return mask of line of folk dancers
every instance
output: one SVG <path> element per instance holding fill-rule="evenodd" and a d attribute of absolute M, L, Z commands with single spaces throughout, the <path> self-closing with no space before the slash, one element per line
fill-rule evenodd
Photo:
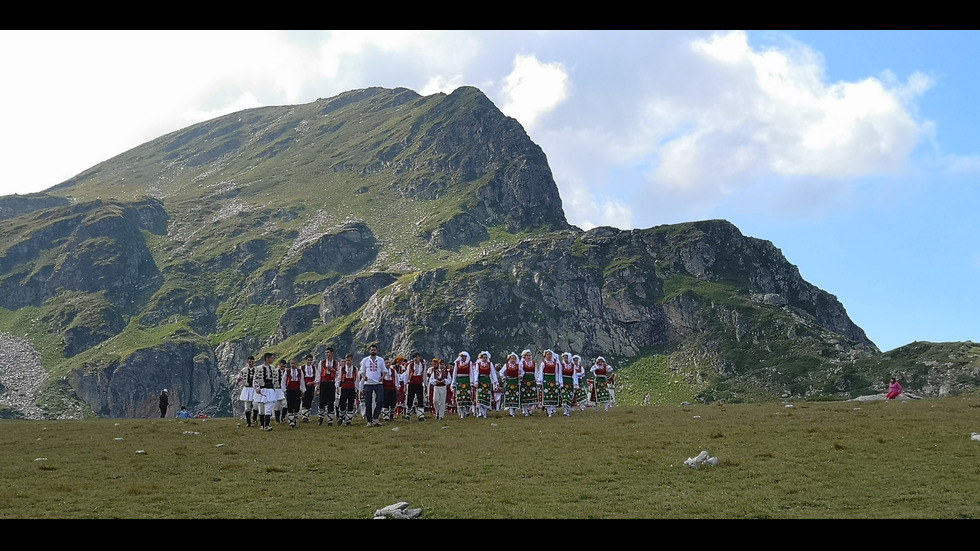
<path fill-rule="evenodd" d="M 526 417 L 543 410 L 550 418 L 562 407 L 564 417 L 576 409 L 585 410 L 590 403 L 607 411 L 615 402 L 613 369 L 602 356 L 589 368 L 584 367 L 581 356 L 544 350 L 541 361 L 536 363 L 530 350 L 524 350 L 521 355 L 510 353 L 502 365 L 494 365 L 489 352 L 482 351 L 474 361 L 466 351 L 460 352 L 450 369 L 445 361 L 434 357 L 427 366 L 420 353 L 414 353 L 410 360 L 400 356 L 390 361 L 378 355 L 377 346 L 371 345 L 368 354 L 357 364 L 352 353 L 338 360 L 332 347 L 326 348 L 325 358 L 315 363 L 313 355 L 306 355 L 305 362 L 280 360 L 276 365 L 273 353 L 265 353 L 260 366 L 251 356 L 238 377 L 247 425 L 272 431 L 272 420 L 296 428 L 299 421 L 309 422 L 317 394 L 318 424 L 350 426 L 357 411 L 371 427 L 401 416 L 425 421 L 426 403 L 436 419 L 445 419 L 446 413 L 486 418 L 490 410 L 506 410 L 514 418 L 519 410 Z"/>

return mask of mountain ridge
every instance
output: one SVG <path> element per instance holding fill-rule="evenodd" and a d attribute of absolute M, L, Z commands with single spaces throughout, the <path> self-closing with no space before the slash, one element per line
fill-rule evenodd
<path fill-rule="evenodd" d="M 287 357 L 321 351 L 329 343 L 356 353 L 371 341 L 396 354 L 417 350 L 450 358 L 462 347 L 493 348 L 497 360 L 513 347 L 554 348 L 623 360 L 658 357 L 705 400 L 838 396 L 858 390 L 838 374 L 881 354 L 834 296 L 807 283 L 771 242 L 747 237 L 728 221 L 699 221 L 634 231 L 602 227 L 584 231 L 568 224 L 545 154 L 514 119 L 504 116 L 477 88 L 463 87 L 449 94 L 422 96 L 408 89 L 366 88 L 301 105 L 254 108 L 205 121 L 139 145 L 37 195 L 0 197 L 0 306 L 10 312 L 0 329 L 29 336 L 41 349 L 56 392 L 87 404 L 95 415 L 123 417 L 152 414 L 154 397 L 164 386 L 188 406 L 218 414 L 233 413 L 232 380 L 247 356 L 267 349 Z M 851 378 L 867 388 L 878 384 L 862 367 Z"/>

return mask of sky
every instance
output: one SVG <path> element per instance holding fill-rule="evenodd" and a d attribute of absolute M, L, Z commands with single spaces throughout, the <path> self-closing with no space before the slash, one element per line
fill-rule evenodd
<path fill-rule="evenodd" d="M 547 155 L 569 222 L 585 229 L 603 225 L 627 229 L 707 219 L 727 219 L 746 235 L 772 241 L 809 282 L 837 296 L 851 317 L 884 352 L 915 341 L 980 341 L 980 87 L 980 32 L 759 30 L 647 31 L 16 31 L 0 31 L 0 167 L 0 195 L 40 192 L 132 147 L 195 123 L 251 107 L 307 103 L 364 87 L 406 87 L 427 96 L 466 85 L 479 87 L 504 113 L 517 119 Z"/>

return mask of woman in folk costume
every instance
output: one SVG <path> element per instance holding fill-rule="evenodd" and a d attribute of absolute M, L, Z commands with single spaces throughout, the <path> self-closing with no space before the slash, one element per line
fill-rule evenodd
<path fill-rule="evenodd" d="M 449 374 L 444 364 L 440 365 L 440 360 L 433 358 L 429 373 L 429 387 L 432 393 L 431 400 L 434 410 L 434 415 L 437 420 L 444 419 L 446 411 L 447 401 L 447 392 L 449 381 Z"/>
<path fill-rule="evenodd" d="M 357 384 L 359 378 L 358 369 L 354 363 L 352 354 L 348 354 L 345 358 L 338 372 L 337 379 L 337 383 L 340 388 L 340 400 L 338 406 L 338 426 L 343 425 L 350 426 L 354 415 L 356 404 L 355 406 L 358 391 Z"/>
<path fill-rule="evenodd" d="M 598 357 L 595 364 L 591 368 L 594 378 L 596 401 L 597 408 L 601 403 L 604 407 L 605 411 L 608 411 L 611 398 L 607 387 L 608 383 L 608 379 L 611 375 L 613 368 L 607 365 L 606 360 L 602 357 Z"/>
<path fill-rule="evenodd" d="M 453 388 L 456 396 L 457 409 L 461 419 L 466 417 L 473 410 L 473 394 L 472 390 L 473 365 L 470 359 L 469 353 L 463 350 L 458 356 L 454 363 L 452 381 Z"/>
<path fill-rule="evenodd" d="M 561 355 L 560 368 L 560 385 L 561 401 L 564 411 L 563 415 L 567 417 L 572 409 L 575 394 L 579 388 L 579 382 L 571 354 L 566 352 Z"/>
<path fill-rule="evenodd" d="M 491 409 L 493 401 L 493 393 L 499 386 L 497 375 L 494 365 L 490 360 L 491 358 L 489 351 L 481 351 L 474 368 L 476 381 L 476 392 L 477 416 L 487 418 L 487 413 Z"/>
<path fill-rule="evenodd" d="M 524 416 L 533 416 L 533 408 L 537 406 L 540 402 L 537 373 L 537 366 L 533 359 L 532 354 L 530 350 L 523 350 L 522 357 L 519 361 L 519 365 L 521 372 L 520 400 Z"/>
<path fill-rule="evenodd" d="M 578 386 L 574 396 L 574 405 L 585 411 L 587 403 L 586 382 L 586 370 L 582 362 L 581 356 L 577 355 L 572 355 L 572 361 L 575 366 L 575 370 L 578 380 Z"/>
<path fill-rule="evenodd" d="M 544 358 L 540 365 L 538 373 L 538 382 L 541 386 L 542 398 L 542 404 L 546 410 L 549 417 L 553 416 L 560 401 L 560 390 L 559 386 L 560 368 L 559 362 L 553 351 L 549 349 L 544 351 Z"/>
<path fill-rule="evenodd" d="M 521 405 L 521 381 L 523 373 L 519 359 L 516 353 L 510 353 L 507 358 L 507 361 L 501 369 L 499 374 L 500 385 L 503 389 L 502 406 L 509 411 L 510 417 L 515 417 L 516 411 Z"/>
<path fill-rule="evenodd" d="M 249 356 L 247 360 L 247 366 L 243 368 L 237 380 L 242 387 L 239 399 L 244 404 L 244 413 L 248 427 L 252 427 L 252 415 L 254 395 L 254 380 L 257 369 L 254 364 L 255 360 L 254 356 Z"/>

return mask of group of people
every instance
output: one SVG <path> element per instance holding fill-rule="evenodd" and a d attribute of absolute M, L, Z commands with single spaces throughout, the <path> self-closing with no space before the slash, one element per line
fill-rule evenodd
<path fill-rule="evenodd" d="M 576 409 L 585 410 L 589 403 L 607 410 L 615 403 L 613 368 L 601 356 L 587 369 L 580 356 L 544 350 L 541 361 L 535 361 L 531 350 L 509 354 L 503 364 L 495 365 L 488 351 L 480 352 L 474 361 L 466 351 L 460 352 L 450 367 L 445 360 L 434 358 L 427 364 L 420 353 L 414 353 L 410 359 L 400 356 L 393 359 L 381 357 L 375 344 L 357 364 L 352 353 L 338 360 L 332 347 L 326 347 L 325 358 L 315 362 L 312 354 L 307 354 L 303 363 L 281 359 L 276 365 L 273 353 L 265 353 L 260 366 L 252 356 L 238 377 L 246 424 L 272 431 L 272 420 L 296 428 L 299 422 L 310 422 L 315 400 L 318 411 L 318 424 L 351 426 L 356 412 L 361 414 L 369 426 L 377 426 L 398 416 L 424 421 L 427 409 L 438 419 L 444 419 L 447 412 L 458 414 L 461 419 L 470 416 L 486 418 L 490 410 L 506 410 L 511 417 L 533 416 L 537 410 L 553 417 L 560 408 L 566 417 Z"/>

